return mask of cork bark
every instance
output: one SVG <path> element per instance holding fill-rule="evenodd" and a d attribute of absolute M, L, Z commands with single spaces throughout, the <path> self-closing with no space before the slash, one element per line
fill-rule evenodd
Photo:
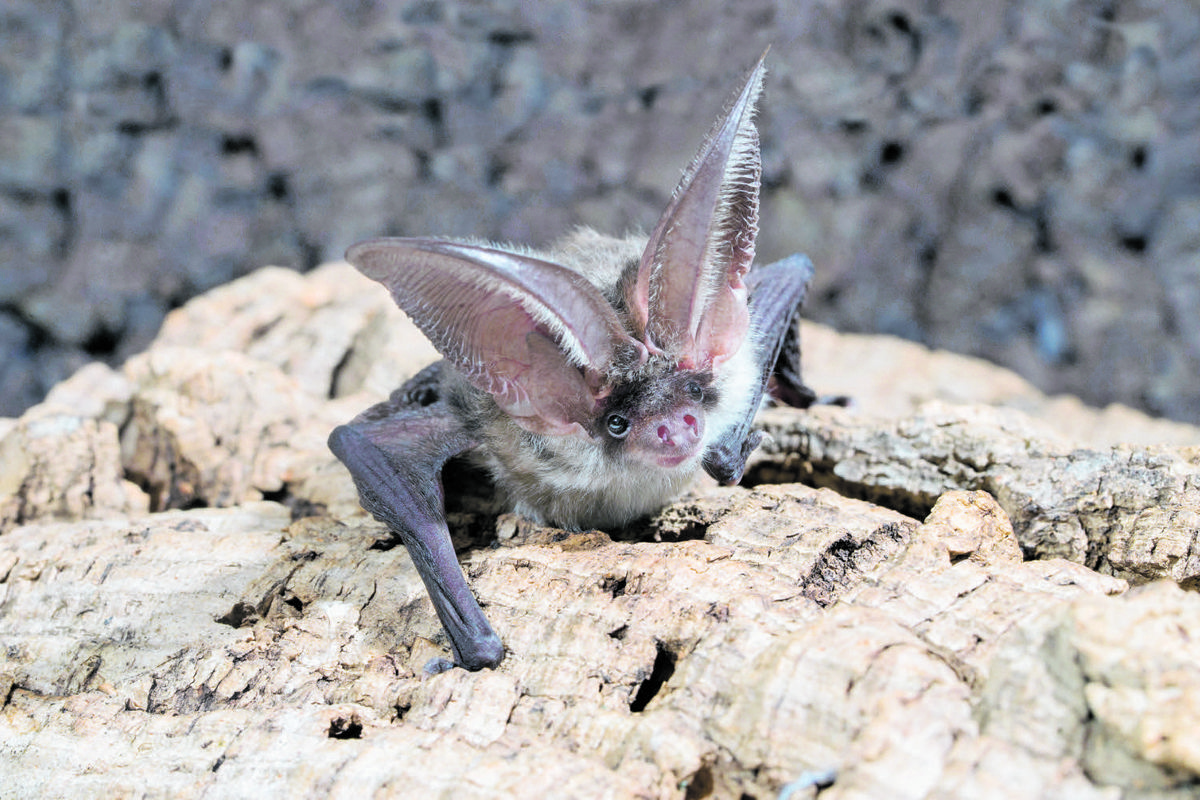
<path fill-rule="evenodd" d="M 771 437 L 740 487 L 699 486 L 651 519 L 623 531 L 564 533 L 500 513 L 474 475 L 447 475 L 448 517 L 469 579 L 508 651 L 499 669 L 427 674 L 426 663 L 449 652 L 440 626 L 404 548 L 358 507 L 352 481 L 324 446 L 325 435 L 433 357 L 385 295 L 340 263 L 305 276 L 265 269 L 174 311 L 154 347 L 119 370 L 89 368 L 58 387 L 45 403 L 0 426 L 0 770 L 10 796 L 569 797 L 965 797 L 1189 797 L 1200 778 L 1200 621 L 1196 431 L 1119 409 L 1098 412 L 1043 396 L 996 367 L 879 338 L 877 347 L 906 357 L 909 390 L 867 380 L 852 353 L 871 340 L 805 327 L 822 364 L 809 372 L 819 392 L 854 382 L 857 407 L 765 411 L 760 421 Z M 1135 444 L 1112 445 L 1116 417 Z"/>

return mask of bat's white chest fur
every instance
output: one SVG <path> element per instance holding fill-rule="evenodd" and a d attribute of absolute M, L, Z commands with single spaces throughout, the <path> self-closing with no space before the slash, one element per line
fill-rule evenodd
<path fill-rule="evenodd" d="M 656 511 L 690 485 L 699 471 L 700 458 L 669 469 L 636 463 L 616 464 L 605 459 L 572 458 L 563 455 L 568 464 L 557 464 L 558 458 L 553 458 L 527 472 L 509 472 L 501 482 L 513 501 L 514 511 L 536 521 L 571 529 L 599 528 L 608 529 L 617 528 Z"/>

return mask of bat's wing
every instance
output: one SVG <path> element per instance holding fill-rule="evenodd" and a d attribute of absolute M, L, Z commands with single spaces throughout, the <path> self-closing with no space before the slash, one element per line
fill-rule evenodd
<path fill-rule="evenodd" d="M 747 458 L 761 440 L 761 432 L 752 429 L 752 425 L 766 387 L 773 374 L 777 382 L 777 393 L 783 401 L 798 407 L 808 407 L 816 396 L 800 380 L 798 316 L 813 274 L 812 262 L 804 255 L 794 255 L 774 263 L 753 269 L 748 275 L 750 323 L 761 348 L 758 355 L 761 379 L 752 398 L 737 423 L 721 433 L 706 452 L 703 463 L 706 471 L 721 483 L 732 485 L 739 481 L 744 471 Z"/>
<path fill-rule="evenodd" d="M 494 666 L 504 657 L 501 641 L 488 622 L 469 587 L 456 558 L 445 519 L 441 472 L 446 461 L 478 444 L 442 401 L 425 406 L 404 403 L 403 388 L 392 399 L 368 410 L 349 424 L 337 427 L 329 437 L 329 447 L 348 468 L 356 484 L 362 506 L 401 537 L 422 579 L 451 642 L 457 664 L 471 670 Z"/>
<path fill-rule="evenodd" d="M 762 338 L 761 362 L 764 387 L 772 375 L 776 379 L 772 396 L 788 405 L 799 408 L 807 408 L 816 402 L 816 395 L 803 381 L 801 375 L 799 328 L 800 312 L 813 276 L 813 265 L 807 256 L 796 254 L 769 265 L 757 267 L 747 276 L 747 283 L 751 291 L 750 311 L 754 328 Z M 761 397 L 761 392 L 756 398 L 756 406 Z"/>

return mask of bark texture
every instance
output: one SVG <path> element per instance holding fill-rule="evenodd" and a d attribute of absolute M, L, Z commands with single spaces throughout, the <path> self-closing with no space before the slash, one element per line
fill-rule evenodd
<path fill-rule="evenodd" d="M 21 418 L 0 423 L 0 767 L 6 796 L 577 797 L 907 797 L 1188 798 L 1200 787 L 1200 547 L 1197 431 L 1116 408 L 1101 412 L 1045 397 L 1001 369 L 892 340 L 843 337 L 812 325 L 803 332 L 818 391 L 854 386 L 858 409 L 768 410 L 761 420 L 771 437 L 742 487 L 700 486 L 646 522 L 623 531 L 565 533 L 499 514 L 472 476 L 447 475 L 450 518 L 465 570 L 509 652 L 498 670 L 426 674 L 424 665 L 447 652 L 439 624 L 405 550 L 359 508 L 351 479 L 324 447 L 324 436 L 433 357 L 384 292 L 340 263 L 303 276 L 269 268 L 214 291 L 173 312 L 154 347 L 116 371 L 98 366 L 78 373 Z M 862 377 L 872 344 L 892 356 L 877 385 Z M 1133 444 L 1114 445 L 1117 419 Z"/>

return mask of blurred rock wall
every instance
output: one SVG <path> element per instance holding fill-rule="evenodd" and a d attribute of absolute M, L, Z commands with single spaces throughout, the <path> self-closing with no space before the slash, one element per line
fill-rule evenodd
<path fill-rule="evenodd" d="M 764 46 L 772 45 L 761 123 L 765 165 L 760 259 L 806 250 L 819 267 L 810 316 L 843 329 L 888 332 L 993 359 L 1020 371 L 1047 391 L 1072 391 L 1097 404 L 1120 401 L 1185 420 L 1200 421 L 1200 13 L 1191 0 L 960 2 L 623 2 L 609 3 L 346 0 L 211 3 L 186 0 L 6 0 L 0 15 L 0 414 L 14 414 L 87 359 L 118 360 L 146 346 L 166 311 L 198 292 L 269 262 L 304 269 L 337 257 L 355 239 L 386 233 L 472 235 L 542 244 L 580 223 L 617 233 L 651 226 L 698 141 Z"/>

